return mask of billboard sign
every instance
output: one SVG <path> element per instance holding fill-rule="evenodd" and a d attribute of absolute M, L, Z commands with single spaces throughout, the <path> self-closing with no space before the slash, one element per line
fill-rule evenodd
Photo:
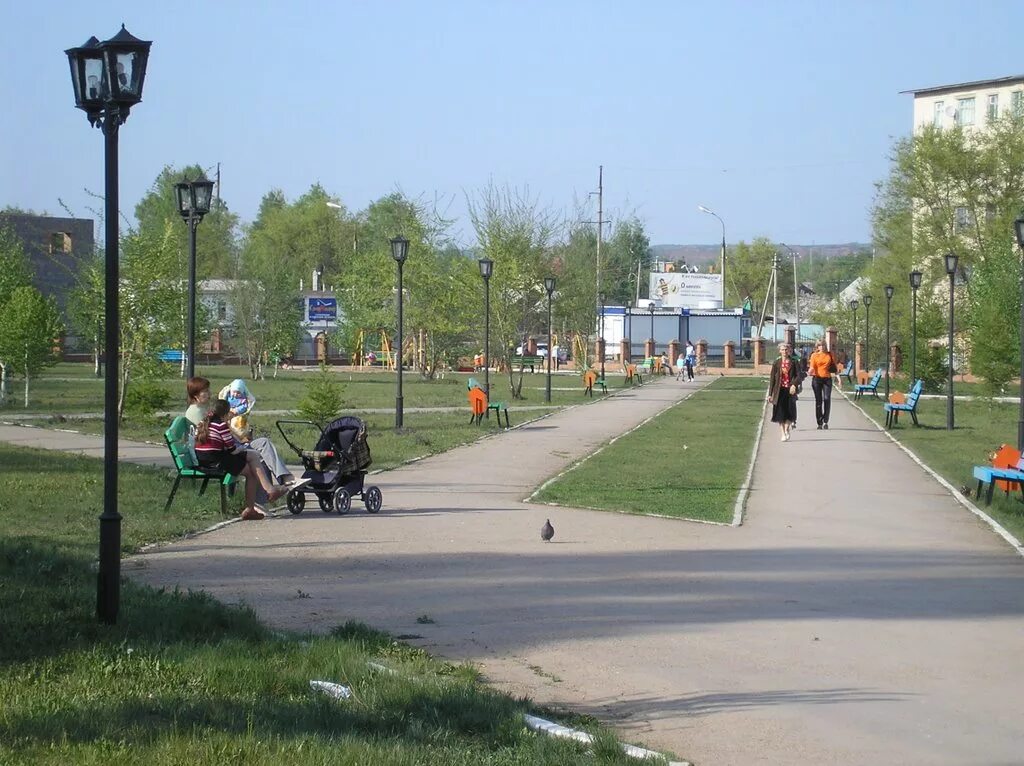
<path fill-rule="evenodd" d="M 336 298 L 316 297 L 310 297 L 308 300 L 308 321 L 313 322 L 337 322 L 337 302 Z"/>
<path fill-rule="evenodd" d="M 708 302 L 717 302 L 722 306 L 723 296 L 722 274 L 668 272 L 656 272 L 650 274 L 650 296 L 655 299 L 660 299 L 664 307 L 700 308 Z"/>

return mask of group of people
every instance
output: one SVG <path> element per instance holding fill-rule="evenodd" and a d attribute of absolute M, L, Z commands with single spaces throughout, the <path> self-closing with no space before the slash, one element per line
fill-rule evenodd
<path fill-rule="evenodd" d="M 243 380 L 237 378 L 221 390 L 217 399 L 211 403 L 211 385 L 208 379 L 201 377 L 191 377 L 186 384 L 188 406 L 184 415 L 194 427 L 194 449 L 199 466 L 219 468 L 229 474 L 245 478 L 245 506 L 240 517 L 245 520 L 257 520 L 265 518 L 266 512 L 260 505 L 272 503 L 293 489 L 305 484 L 308 480 L 296 480 L 269 439 L 264 437 L 254 438 L 247 417 L 256 403 Z"/>
<path fill-rule="evenodd" d="M 780 425 L 781 441 L 789 441 L 792 429 L 796 427 L 798 396 L 801 392 L 804 380 L 810 377 L 815 400 L 815 413 L 818 430 L 829 430 L 833 376 L 838 374 L 837 358 L 826 347 L 824 341 L 818 341 L 809 357 L 796 356 L 788 343 L 779 344 L 779 355 L 772 366 L 769 378 L 768 398 L 772 406 L 771 421 Z"/>

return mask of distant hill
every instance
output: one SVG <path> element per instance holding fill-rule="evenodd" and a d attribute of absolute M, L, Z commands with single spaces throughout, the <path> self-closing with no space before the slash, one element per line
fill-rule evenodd
<path fill-rule="evenodd" d="M 688 245 L 672 244 L 651 245 L 651 251 L 655 260 L 672 261 L 683 261 L 691 265 L 702 265 L 714 262 L 720 257 L 721 244 L 692 244 Z M 803 257 L 813 252 L 813 257 L 829 259 L 871 249 L 871 245 L 863 243 L 838 244 L 788 245 Z"/>

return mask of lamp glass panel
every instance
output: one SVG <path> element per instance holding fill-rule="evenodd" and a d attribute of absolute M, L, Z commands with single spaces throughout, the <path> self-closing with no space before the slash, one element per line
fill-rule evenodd
<path fill-rule="evenodd" d="M 887 285 L 885 288 L 885 292 L 887 299 L 891 299 L 894 294 L 894 287 L 891 285 Z"/>
<path fill-rule="evenodd" d="M 922 273 L 918 271 L 910 272 L 910 283 L 912 288 L 916 290 L 921 286 L 922 280 Z"/>
<path fill-rule="evenodd" d="M 193 183 L 195 208 L 197 212 L 204 214 L 210 211 L 214 182 L 203 179 Z"/>
<path fill-rule="evenodd" d="M 192 208 L 190 189 L 190 184 L 185 182 L 175 184 L 175 191 L 179 214 L 187 217 Z"/>
<path fill-rule="evenodd" d="M 863 302 L 865 306 L 870 306 L 874 298 L 870 295 L 865 295 L 867 296 L 863 296 Z"/>
<path fill-rule="evenodd" d="M 493 269 L 493 260 L 484 258 L 479 260 L 480 272 L 483 278 L 487 279 L 491 277 Z"/>
<path fill-rule="evenodd" d="M 1015 229 L 1018 246 L 1024 249 L 1024 218 L 1020 218 L 1015 221 Z"/>
<path fill-rule="evenodd" d="M 549 294 L 553 292 L 555 287 L 555 279 L 552 277 L 546 277 L 544 280 L 545 289 Z"/>
<path fill-rule="evenodd" d="M 955 254 L 950 253 L 945 256 L 945 266 L 947 274 L 951 275 L 955 273 L 957 268 L 958 256 Z"/>

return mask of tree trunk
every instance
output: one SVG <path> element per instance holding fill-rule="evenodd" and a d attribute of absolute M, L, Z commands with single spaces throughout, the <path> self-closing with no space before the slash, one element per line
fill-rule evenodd
<path fill-rule="evenodd" d="M 25 380 L 24 389 L 24 405 L 26 409 L 29 407 L 29 387 L 30 381 L 28 352 L 26 350 L 25 359 L 24 376 Z"/>
<path fill-rule="evenodd" d="M 0 404 L 4 403 L 6 399 L 7 386 L 8 382 L 8 365 L 0 361 Z"/>

